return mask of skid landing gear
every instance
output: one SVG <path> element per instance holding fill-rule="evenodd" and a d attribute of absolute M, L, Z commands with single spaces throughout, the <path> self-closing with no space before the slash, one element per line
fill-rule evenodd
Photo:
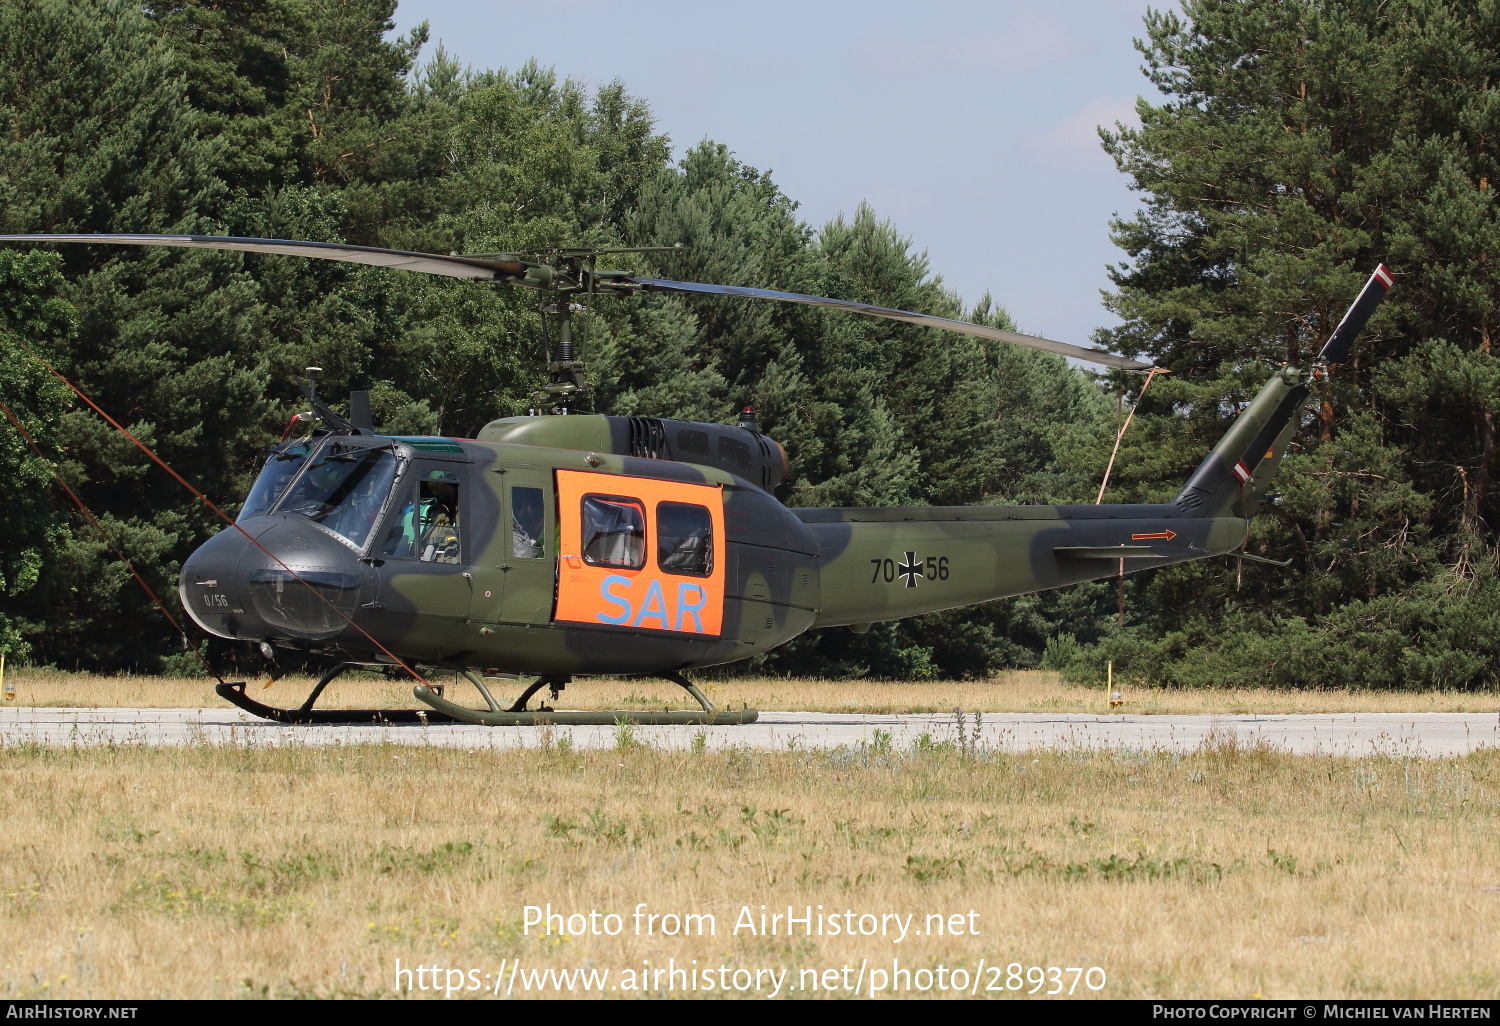
<path fill-rule="evenodd" d="M 245 682 L 221 683 L 215 689 L 219 696 L 253 715 L 277 722 L 291 724 L 417 724 L 454 722 L 450 716 L 425 709 L 315 709 L 314 704 L 329 684 L 344 673 L 369 667 L 353 663 L 340 663 L 329 670 L 319 679 L 302 705 L 295 709 L 272 707 L 256 701 L 247 695 Z M 468 677 L 484 691 L 482 681 L 466 671 Z"/>
<path fill-rule="evenodd" d="M 416 685 L 412 694 L 428 708 L 418 709 L 315 709 L 315 703 L 330 683 L 347 672 L 372 668 L 363 664 L 341 662 L 322 675 L 300 708 L 291 709 L 267 706 L 248 696 L 245 682 L 221 683 L 215 687 L 219 696 L 253 715 L 285 724 L 430 724 L 458 722 L 492 726 L 555 725 L 613 725 L 622 721 L 642 725 L 733 725 L 756 722 L 757 710 L 718 710 L 698 688 L 682 674 L 674 672 L 661 675 L 686 690 L 700 705 L 700 710 L 666 711 L 614 710 L 556 711 L 546 707 L 528 711 L 527 704 L 538 691 L 549 687 L 553 701 L 572 678 L 565 676 L 543 676 L 527 687 L 516 702 L 505 708 L 495 699 L 483 677 L 471 670 L 448 667 L 438 669 L 451 674 L 455 684 L 460 676 L 473 684 L 488 708 L 475 710 L 445 698 L 446 684 Z"/>
<path fill-rule="evenodd" d="M 641 725 L 735 725 L 755 722 L 759 718 L 756 710 L 718 710 L 696 686 L 679 672 L 669 672 L 660 676 L 679 685 L 699 703 L 700 711 L 589 710 L 585 711 L 527 710 L 525 705 L 537 691 L 549 686 L 555 701 L 559 692 L 572 678 L 543 676 L 534 682 L 510 708 L 502 709 L 481 684 L 480 691 L 489 706 L 487 710 L 470 709 L 451 702 L 424 685 L 414 686 L 413 693 L 416 698 L 446 718 L 463 722 L 493 726 L 550 725 L 612 725 L 623 722 Z"/>

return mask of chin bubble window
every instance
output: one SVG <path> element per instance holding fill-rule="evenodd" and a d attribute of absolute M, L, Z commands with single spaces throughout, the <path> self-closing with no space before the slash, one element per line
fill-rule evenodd
<path fill-rule="evenodd" d="M 656 505 L 657 539 L 657 564 L 662 571 L 676 575 L 708 577 L 713 571 L 712 520 L 708 509 L 702 505 L 672 502 L 661 502 Z"/>
<path fill-rule="evenodd" d="M 645 564 L 645 515 L 643 503 L 635 498 L 590 494 L 582 498 L 582 526 L 583 560 L 589 565 L 634 570 L 642 569 Z"/>

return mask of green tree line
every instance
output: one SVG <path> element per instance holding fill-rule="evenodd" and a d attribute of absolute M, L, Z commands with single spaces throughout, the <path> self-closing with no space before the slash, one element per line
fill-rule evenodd
<path fill-rule="evenodd" d="M 303 238 L 436 251 L 497 252 L 555 245 L 688 245 L 678 256 L 632 268 L 692 279 L 815 293 L 1010 325 L 1006 312 L 987 298 L 966 310 L 907 239 L 869 209 L 814 229 L 768 176 L 736 160 L 727 147 L 704 140 L 676 159 L 645 104 L 617 83 L 591 91 L 540 66 L 474 72 L 440 49 L 424 58 L 425 28 L 399 38 L 392 33 L 393 0 L 217 0 L 213 2 L 0 2 L 0 230 L 7 232 L 170 232 Z M 0 393 L 40 442 L 39 460 L 9 428 L 0 432 L 0 469 L 15 486 L 0 539 L 0 645 L 37 663 L 105 670 L 194 670 L 195 664 L 110 550 L 50 481 L 55 468 L 98 514 L 106 531 L 162 596 L 172 596 L 179 562 L 220 524 L 14 345 L 19 339 L 37 350 L 213 499 L 232 510 L 299 401 L 292 382 L 305 365 L 323 366 L 328 394 L 369 389 L 377 425 L 390 432 L 471 435 L 491 418 L 519 413 L 543 375 L 536 298 L 518 290 L 347 265 L 233 253 L 72 246 L 0 250 L 0 317 L 7 332 Z M 748 403 L 793 456 L 783 499 L 797 505 L 1080 499 L 1093 473 L 1059 468 L 1059 440 L 1103 437 L 1111 411 L 1094 384 L 1053 357 L 810 309 L 645 295 L 598 304 L 585 342 L 602 411 L 726 421 Z M 1032 605 L 883 626 L 860 639 L 844 631 L 807 639 L 756 669 L 837 674 L 964 675 L 1037 658 L 1047 633 Z M 1077 633 L 1093 637 L 1089 609 L 1079 607 Z M 1041 600 L 1072 610 L 1077 596 Z M 1011 627 L 1031 615 L 1023 641 Z"/>
<path fill-rule="evenodd" d="M 1061 653 L 1079 673 L 1099 673 L 1104 659 L 1157 683 L 1468 688 L 1495 685 L 1500 648 L 1500 582 L 1497 578 L 1500 366 L 1493 351 L 1500 286 L 1496 189 L 1500 184 L 1500 4 L 1487 0 L 1186 0 L 1180 13 L 1152 12 L 1138 46 L 1159 98 L 1139 103 L 1140 128 L 1104 134 L 1107 147 L 1144 199 L 1140 212 L 1113 225 L 1126 260 L 1113 269 L 1112 307 L 1126 323 L 1098 336 L 1101 343 L 1146 354 L 1173 372 L 1144 397 L 1140 428 L 1126 441 L 1112 495 L 1119 500 L 1160 500 L 1172 494 L 1173 472 L 1200 454 L 1276 363 L 1308 365 L 1371 270 L 1384 260 L 1397 283 L 1353 350 L 1305 413 L 1303 431 L 1251 533 L 1249 552 L 1293 561 L 1287 570 L 1249 562 L 1226 573 L 1224 560 L 1174 567 L 1132 582 L 1133 622 L 1090 651 Z"/>
<path fill-rule="evenodd" d="M 1129 576 L 1121 625 L 1111 581 L 849 632 L 815 632 L 760 660 L 755 672 L 934 677 L 1044 664 L 1083 680 L 1115 667 L 1158 684 L 1493 686 L 1500 620 L 1494 537 L 1500 384 L 1491 350 L 1492 268 L 1500 11 L 1492 0 L 1185 0 L 1180 11 L 1149 14 L 1139 46 L 1157 98 L 1140 102 L 1141 127 L 1106 133 L 1105 144 L 1144 202 L 1113 226 L 1123 254 L 1109 301 L 1124 323 L 1097 340 L 1171 369 L 1140 401 L 1107 500 L 1167 500 L 1275 364 L 1309 361 L 1376 261 L 1386 260 L 1399 284 L 1316 402 L 1248 543 L 1251 553 L 1294 560 L 1288 569 L 1222 559 Z M 618 83 L 590 90 L 537 65 L 476 72 L 414 32 L 393 34 L 394 0 L 0 0 L 0 231 L 14 232 L 180 232 L 303 238 L 436 251 L 496 252 L 554 245 L 688 245 L 674 255 L 625 257 L 625 266 L 670 277 L 820 294 L 1012 326 L 989 296 L 967 308 L 900 231 L 867 207 L 820 227 L 806 224 L 772 179 L 711 140 L 675 152 L 643 102 Z M 490 418 L 519 413 L 541 378 L 534 296 L 476 283 L 275 256 L 99 247 L 0 250 L 0 395 L 37 438 L 42 459 L 0 423 L 0 464 L 10 498 L 0 509 L 0 648 L 38 663 L 105 670 L 190 670 L 179 640 L 51 479 L 56 469 L 97 512 L 109 536 L 166 597 L 182 559 L 219 524 L 14 345 L 33 346 L 214 499 L 232 509 L 297 404 L 293 378 L 307 364 L 325 367 L 329 394 L 367 388 L 382 429 L 470 435 Z M 726 420 L 748 403 L 793 458 L 781 498 L 793 505 L 1091 501 L 1114 436 L 1118 393 L 1137 399 L 1140 379 L 1094 381 L 1045 354 L 809 308 L 660 295 L 599 303 L 585 342 L 602 412 Z"/>

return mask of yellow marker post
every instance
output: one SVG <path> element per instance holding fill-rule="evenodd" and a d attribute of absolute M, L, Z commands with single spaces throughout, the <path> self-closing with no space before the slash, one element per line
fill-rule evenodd
<path fill-rule="evenodd" d="M 1114 690 L 1112 666 L 1112 660 L 1107 663 L 1108 670 L 1107 673 L 1107 685 L 1109 700 L 1109 709 L 1116 709 L 1124 703 L 1120 692 Z"/>
<path fill-rule="evenodd" d="M 0 684 L 3 684 L 3 691 L 5 700 L 13 700 L 17 697 L 14 683 L 4 683 L 5 656 L 5 652 L 0 652 Z"/>

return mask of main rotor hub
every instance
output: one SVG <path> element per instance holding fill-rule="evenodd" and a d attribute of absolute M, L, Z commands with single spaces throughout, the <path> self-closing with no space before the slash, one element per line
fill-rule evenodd
<path fill-rule="evenodd" d="M 530 397 L 530 411 L 533 415 L 549 411 L 563 414 L 578 412 L 593 389 L 586 377 L 584 363 L 572 330 L 572 315 L 591 312 L 588 303 L 574 301 L 573 296 L 632 293 L 641 287 L 629 281 L 632 272 L 621 270 L 598 271 L 596 264 L 598 256 L 631 253 L 674 252 L 684 248 L 681 244 L 670 247 L 558 248 L 511 254 L 466 254 L 468 259 L 481 259 L 507 268 L 506 283 L 542 290 L 558 298 L 537 308 L 543 319 L 543 339 L 547 346 L 548 383 Z M 552 320 L 556 343 L 548 342 L 547 319 Z M 587 339 L 588 320 L 584 321 L 583 340 Z"/>

